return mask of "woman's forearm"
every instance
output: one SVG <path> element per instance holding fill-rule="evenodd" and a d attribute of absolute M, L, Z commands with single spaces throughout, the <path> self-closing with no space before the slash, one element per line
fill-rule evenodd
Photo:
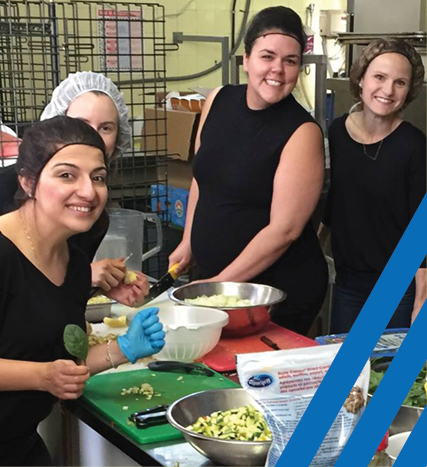
<path fill-rule="evenodd" d="M 10 391 L 33 390 L 42 390 L 42 377 L 46 364 L 37 362 L 21 361 L 4 359 L 0 359 L 0 391 Z"/>
<path fill-rule="evenodd" d="M 121 351 L 116 340 L 112 340 L 108 346 L 107 343 L 97 345 L 90 348 L 86 362 L 87 365 L 90 369 L 91 376 L 93 375 L 119 365 L 128 361 Z"/>
<path fill-rule="evenodd" d="M 286 251 L 294 240 L 298 237 L 299 233 L 292 230 L 284 231 L 280 231 L 270 225 L 259 232 L 251 241 L 237 258 L 219 274 L 213 279 L 220 281 L 234 281 L 243 282 L 248 281 L 267 269 L 279 259 Z"/>
<path fill-rule="evenodd" d="M 190 241 L 191 235 L 191 231 L 193 222 L 194 214 L 198 200 L 199 195 L 199 191 L 197 183 L 194 178 L 193 178 L 190 190 L 187 206 L 187 212 L 183 237 L 183 241 Z"/>
<path fill-rule="evenodd" d="M 415 276 L 415 295 L 414 306 L 412 316 L 412 322 L 414 321 L 420 310 L 424 304 L 427 298 L 427 268 L 419 268 Z"/>

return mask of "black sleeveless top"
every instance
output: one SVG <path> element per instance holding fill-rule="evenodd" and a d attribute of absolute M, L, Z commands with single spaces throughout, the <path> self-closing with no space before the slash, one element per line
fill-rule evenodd
<path fill-rule="evenodd" d="M 246 103 L 246 86 L 227 85 L 219 91 L 212 104 L 201 134 L 201 146 L 194 159 L 193 170 L 199 189 L 199 197 L 194 216 L 191 237 L 192 252 L 202 279 L 218 274 L 236 258 L 259 231 L 269 224 L 274 178 L 283 148 L 294 132 L 305 122 L 315 122 L 291 94 L 283 100 L 263 110 L 251 110 Z M 297 284 L 311 277 L 319 279 L 323 290 L 327 272 L 323 255 L 312 225 L 309 221 L 302 234 L 272 266 L 251 281 L 279 287 L 288 293 L 288 299 L 295 293 L 302 296 L 308 292 Z"/>

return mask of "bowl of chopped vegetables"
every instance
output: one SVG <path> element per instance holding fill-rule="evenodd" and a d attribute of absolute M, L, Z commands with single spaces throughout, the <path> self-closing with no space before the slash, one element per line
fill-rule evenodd
<path fill-rule="evenodd" d="M 237 466 L 264 466 L 271 443 L 271 433 L 258 404 L 243 388 L 230 388 L 198 392 L 182 398 L 170 405 L 166 415 L 170 424 L 180 431 L 188 442 L 200 453 L 219 464 Z"/>
<path fill-rule="evenodd" d="M 426 406 L 426 393 L 424 387 L 426 379 L 426 368 L 424 366 L 414 383 L 398 412 L 390 428 L 390 435 L 411 431 L 414 427 Z M 372 361 L 372 367 L 370 377 L 368 400 L 372 397 L 387 369 L 390 361 L 377 363 Z"/>
<path fill-rule="evenodd" d="M 201 307 L 215 308 L 225 311 L 229 316 L 229 324 L 223 328 L 223 335 L 227 337 L 238 337 L 253 334 L 263 329 L 269 322 L 276 305 L 286 298 L 286 293 L 276 288 L 261 284 L 233 282 L 201 282 L 182 286 L 171 291 L 169 295 L 170 299 L 181 305 L 195 305 Z"/>

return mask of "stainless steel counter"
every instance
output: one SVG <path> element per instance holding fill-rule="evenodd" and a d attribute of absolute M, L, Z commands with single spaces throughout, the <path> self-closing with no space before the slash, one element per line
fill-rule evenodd
<path fill-rule="evenodd" d="M 75 417 L 83 422 L 116 447 L 123 453 L 132 459 L 138 464 L 143 465 L 173 467 L 178 462 L 181 467 L 212 466 L 216 464 L 197 452 L 190 444 L 184 441 L 171 441 L 162 443 L 148 444 L 142 444 L 138 443 L 121 431 L 88 405 L 78 399 L 77 401 L 70 401 L 64 404 L 65 410 L 65 418 Z M 75 452 L 65 453 L 65 457 L 68 461 L 68 465 L 76 465 L 75 460 Z M 72 438 L 70 444 L 74 450 L 79 441 Z M 112 465 L 110 462 L 104 465 Z M 71 438 L 74 433 L 70 433 Z"/>

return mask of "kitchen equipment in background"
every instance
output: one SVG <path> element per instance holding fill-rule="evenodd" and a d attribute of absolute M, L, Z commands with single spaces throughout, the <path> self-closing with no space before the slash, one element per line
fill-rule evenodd
<path fill-rule="evenodd" d="M 86 306 L 85 320 L 91 323 L 98 323 L 102 322 L 105 317 L 111 317 L 111 308 L 115 301 L 110 299 L 107 297 L 100 295 L 101 296 L 92 297 L 88 302 Z"/>
<path fill-rule="evenodd" d="M 191 362 L 202 357 L 213 349 L 217 344 L 220 338 L 223 327 L 228 323 L 228 314 L 220 310 L 203 307 L 169 305 L 171 306 L 161 307 L 159 313 L 159 318 L 163 325 L 166 333 L 165 340 L 165 346 L 155 357 L 159 360 L 173 360 L 187 362 Z"/>
<path fill-rule="evenodd" d="M 189 305 L 184 301 L 187 299 L 193 299 L 204 295 L 208 297 L 215 295 L 237 296 L 241 299 L 245 299 L 250 300 L 252 306 L 238 307 L 207 307 L 221 309 L 229 315 L 229 322 L 223 331 L 223 337 L 239 337 L 253 334 L 263 329 L 270 321 L 275 306 L 286 298 L 286 293 L 280 290 L 270 286 L 260 284 L 233 282 L 202 282 L 198 283 L 185 285 L 174 290 L 169 295 L 170 299 L 182 305 Z"/>
<path fill-rule="evenodd" d="M 107 209 L 109 215 L 110 225 L 106 235 L 102 241 L 95 255 L 95 261 L 107 258 L 117 259 L 118 258 L 125 258 L 131 255 L 126 263 L 126 267 L 131 270 L 141 271 L 142 263 L 149 258 L 161 251 L 163 240 L 161 225 L 159 217 L 155 214 L 142 212 L 134 210 L 117 208 Z M 143 253 L 144 220 L 155 223 L 157 237 L 156 246 L 147 252 Z"/>
<path fill-rule="evenodd" d="M 265 464 L 268 451 L 271 445 L 271 441 L 246 441 L 228 440 L 210 437 L 188 430 L 186 427 L 193 423 L 201 416 L 207 416 L 216 411 L 223 411 L 251 404 L 262 412 L 258 404 L 244 389 L 237 388 L 199 392 L 183 398 L 171 404 L 167 412 L 167 418 L 170 424 L 181 432 L 189 443 L 199 452 L 219 464 L 235 466 L 260 466 Z"/>
<path fill-rule="evenodd" d="M 108 420 L 133 439 L 140 443 L 150 443 L 182 438 L 181 433 L 168 424 L 151 426 L 141 429 L 130 423 L 128 419 L 131 414 L 162 405 L 169 405 L 175 401 L 187 395 L 195 392 L 223 388 L 239 387 L 239 386 L 216 372 L 211 378 L 205 375 L 192 373 L 185 375 L 181 372 L 157 372 L 147 369 L 98 375 L 92 377 L 86 382 L 85 389 L 81 398 L 82 402 L 89 405 L 97 410 Z M 140 387 L 143 382 L 151 385 L 155 394 L 160 394 L 160 396 L 154 396 L 149 400 L 141 394 L 131 394 L 121 395 L 123 388 Z"/>
<path fill-rule="evenodd" d="M 242 338 L 234 338 L 222 337 L 214 349 L 202 358 L 201 361 L 214 370 L 221 372 L 231 372 L 236 370 L 235 358 L 236 354 L 270 351 L 271 347 L 267 344 L 261 341 L 261 337 L 266 337 L 280 347 L 280 349 L 286 349 L 306 347 L 311 347 L 317 345 L 313 340 L 281 327 L 270 321 L 264 329 L 252 335 Z"/>

